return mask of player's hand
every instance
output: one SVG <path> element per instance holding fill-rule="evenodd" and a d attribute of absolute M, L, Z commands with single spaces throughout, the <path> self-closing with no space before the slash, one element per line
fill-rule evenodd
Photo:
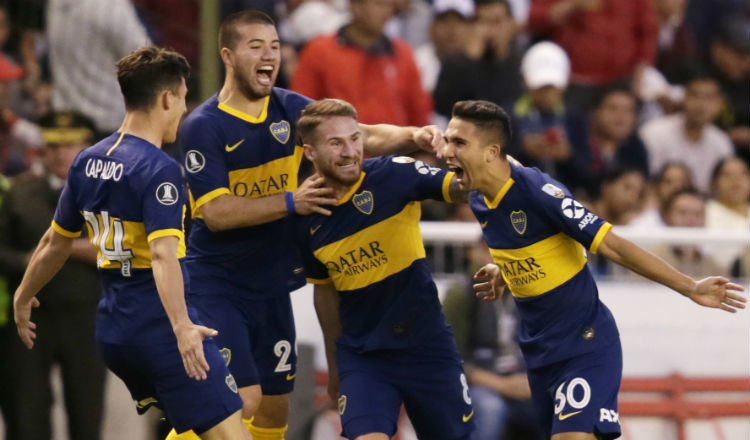
<path fill-rule="evenodd" d="M 413 134 L 413 141 L 420 149 L 437 154 L 439 159 L 441 156 L 443 147 L 445 143 L 444 139 L 444 135 L 441 129 L 435 125 L 429 125 L 417 129 Z"/>
<path fill-rule="evenodd" d="M 478 298 L 488 301 L 495 300 L 501 297 L 505 289 L 506 284 L 501 275 L 500 269 L 496 264 L 490 263 L 481 268 L 474 274 L 473 279 L 475 282 L 473 288 Z"/>
<path fill-rule="evenodd" d="M 179 325 L 173 329 L 177 338 L 178 348 L 181 355 L 186 372 L 190 378 L 197 380 L 205 380 L 210 369 L 203 350 L 203 339 L 207 337 L 212 337 L 218 335 L 218 331 L 199 325 L 191 323 L 185 325 Z"/>
<path fill-rule="evenodd" d="M 322 207 L 325 205 L 333 205 L 337 203 L 337 199 L 333 197 L 334 193 L 333 189 L 328 187 L 324 187 L 325 179 L 320 175 L 315 173 L 303 182 L 294 193 L 294 199 L 295 209 L 298 214 L 304 215 L 308 215 L 316 212 L 323 215 L 331 215 L 331 211 Z"/>
<path fill-rule="evenodd" d="M 28 349 L 32 349 L 36 338 L 36 324 L 31 321 L 30 320 L 32 309 L 39 307 L 40 303 L 36 297 L 33 297 L 27 302 L 14 301 L 14 318 L 18 334 L 23 343 Z"/>
<path fill-rule="evenodd" d="M 702 280 L 698 281 L 694 288 L 688 295 L 689 298 L 698 304 L 706 307 L 717 308 L 729 312 L 734 313 L 739 309 L 744 309 L 747 299 L 738 293 L 744 291 L 743 287 L 730 281 L 723 277 L 709 277 Z"/>

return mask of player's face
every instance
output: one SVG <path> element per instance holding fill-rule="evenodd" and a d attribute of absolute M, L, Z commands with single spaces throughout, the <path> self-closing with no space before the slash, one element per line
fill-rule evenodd
<path fill-rule="evenodd" d="M 237 28 L 240 39 L 233 49 L 229 51 L 229 57 L 235 80 L 243 94 L 250 100 L 264 98 L 270 94 L 279 72 L 281 56 L 281 44 L 275 27 L 267 24 L 245 24 Z"/>
<path fill-rule="evenodd" d="M 317 127 L 315 135 L 315 143 L 311 150 L 311 158 L 318 172 L 328 180 L 336 184 L 351 185 L 357 182 L 362 170 L 363 142 L 357 121 L 349 116 L 336 116 L 328 119 Z"/>
<path fill-rule="evenodd" d="M 450 121 L 445 132 L 446 144 L 444 154 L 448 168 L 455 172 L 457 180 L 462 190 L 477 190 L 478 178 L 484 173 L 485 165 L 483 158 L 484 154 L 484 142 L 477 132 L 475 125 L 470 122 L 454 117 Z"/>
<path fill-rule="evenodd" d="M 187 110 L 186 103 L 187 88 L 184 77 L 176 93 L 172 92 L 168 93 L 168 98 L 171 104 L 169 114 L 168 128 L 165 133 L 163 141 L 165 143 L 171 143 L 176 142 L 179 125 Z"/>

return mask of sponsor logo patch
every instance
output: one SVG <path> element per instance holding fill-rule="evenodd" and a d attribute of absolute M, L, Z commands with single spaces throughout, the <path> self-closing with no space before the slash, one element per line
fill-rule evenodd
<path fill-rule="evenodd" d="M 176 186 L 170 182 L 164 182 L 157 187 L 156 193 L 156 197 L 159 202 L 166 206 L 174 205 L 177 201 L 179 196 Z"/>
<path fill-rule="evenodd" d="M 200 171 L 204 168 L 205 164 L 205 158 L 202 153 L 196 150 L 190 150 L 186 153 L 185 162 L 185 167 L 188 172 L 192 173 L 196 173 Z"/>
<path fill-rule="evenodd" d="M 550 183 L 547 183 L 542 187 L 542 191 L 554 197 L 559 198 L 561 199 L 565 197 L 564 191 L 560 188 Z"/>
<path fill-rule="evenodd" d="M 391 158 L 393 159 L 391 160 L 396 163 L 406 164 L 415 162 L 415 159 L 411 157 L 405 156 L 399 156 Z"/>
<path fill-rule="evenodd" d="M 580 219 L 584 214 L 585 210 L 583 206 L 577 201 L 570 198 L 564 198 L 561 203 L 561 208 L 564 215 L 569 218 L 576 219 Z"/>

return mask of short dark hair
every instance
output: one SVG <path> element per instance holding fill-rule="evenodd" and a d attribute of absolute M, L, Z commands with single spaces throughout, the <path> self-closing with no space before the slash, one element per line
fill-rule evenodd
<path fill-rule="evenodd" d="M 723 158 L 716 163 L 713 168 L 711 173 L 711 177 L 710 181 L 711 185 L 715 184 L 724 166 L 733 161 L 737 161 L 743 164 L 746 164 L 740 157 L 732 155 L 733 156 L 728 156 Z"/>
<path fill-rule="evenodd" d="M 496 138 L 503 148 L 510 143 L 511 135 L 511 127 L 510 118 L 504 109 L 500 106 L 490 101 L 478 100 L 457 101 L 452 108 L 452 117 L 462 119 L 472 123 L 481 130 L 488 133 Z"/>
<path fill-rule="evenodd" d="M 155 102 L 159 93 L 165 89 L 176 91 L 184 79 L 188 79 L 190 72 L 190 66 L 186 58 L 179 53 L 155 46 L 147 46 L 135 50 L 117 62 L 117 76 L 121 91 L 124 98 L 126 109 L 131 110 L 145 110 L 151 107 Z"/>
<path fill-rule="evenodd" d="M 244 10 L 227 15 L 221 22 L 219 28 L 219 41 L 218 39 L 219 50 L 226 47 L 232 50 L 239 40 L 240 36 L 236 29 L 241 25 L 250 24 L 262 24 L 275 26 L 274 20 L 267 14 L 258 10 Z"/>
<path fill-rule="evenodd" d="M 691 196 L 699 199 L 705 202 L 706 199 L 705 196 L 693 187 L 688 187 L 676 191 L 668 196 L 661 207 L 662 212 L 666 213 L 670 211 L 674 204 L 676 200 L 683 196 Z"/>
<path fill-rule="evenodd" d="M 338 99 L 332 99 L 328 98 L 313 102 L 307 105 L 302 111 L 296 125 L 297 131 L 303 143 L 312 144 L 313 137 L 317 127 L 331 117 L 341 116 L 350 117 L 357 121 L 358 116 L 357 112 L 353 105 L 345 101 Z"/>

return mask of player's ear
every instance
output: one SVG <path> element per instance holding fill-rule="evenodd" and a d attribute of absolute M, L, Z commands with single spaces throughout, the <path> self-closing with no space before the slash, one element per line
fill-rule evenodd
<path fill-rule="evenodd" d="M 501 149 L 500 145 L 496 144 L 488 144 L 484 149 L 484 158 L 486 162 L 490 162 L 497 159 L 501 153 Z"/>
<path fill-rule="evenodd" d="M 231 51 L 229 48 L 223 47 L 220 51 L 220 55 L 225 66 L 226 65 L 231 65 Z"/>
<path fill-rule="evenodd" d="M 160 92 L 158 102 L 162 109 L 166 111 L 170 109 L 171 108 L 170 95 L 172 94 L 170 90 L 166 89 L 165 89 Z"/>
<path fill-rule="evenodd" d="M 304 145 L 303 143 L 303 152 L 306 158 L 312 162 L 314 162 L 315 156 L 315 152 L 313 148 L 310 144 L 305 143 Z"/>

